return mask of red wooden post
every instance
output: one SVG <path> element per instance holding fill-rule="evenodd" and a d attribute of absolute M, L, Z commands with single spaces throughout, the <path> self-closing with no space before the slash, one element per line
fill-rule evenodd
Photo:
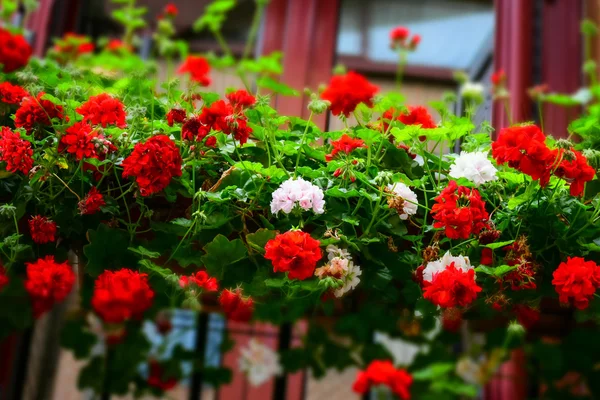
<path fill-rule="evenodd" d="M 48 30 L 54 4 L 54 0 L 40 0 L 38 9 L 31 14 L 27 22 L 27 29 L 35 33 L 34 42 L 32 45 L 35 55 L 39 57 L 43 56 L 48 36 Z"/>

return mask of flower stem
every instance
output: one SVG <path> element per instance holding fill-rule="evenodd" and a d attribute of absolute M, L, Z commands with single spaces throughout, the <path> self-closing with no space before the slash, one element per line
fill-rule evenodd
<path fill-rule="evenodd" d="M 309 118 L 307 122 L 306 127 L 302 136 L 300 146 L 298 150 L 297 155 L 294 173 L 294 178 L 296 178 L 300 160 L 301 155 L 303 152 L 303 147 L 305 143 L 308 130 L 312 121 L 313 115 L 314 113 L 311 111 Z"/>

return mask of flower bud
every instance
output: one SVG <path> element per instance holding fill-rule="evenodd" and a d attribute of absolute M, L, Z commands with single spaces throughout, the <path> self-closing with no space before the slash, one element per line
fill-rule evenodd
<path fill-rule="evenodd" d="M 509 337 L 516 338 L 521 338 L 525 335 L 526 331 L 524 327 L 519 323 L 515 321 L 511 321 L 509 325 L 507 331 Z"/>
<path fill-rule="evenodd" d="M 313 99 L 315 100 L 310 101 L 308 105 L 308 109 L 312 112 L 318 115 L 323 113 L 327 111 L 327 110 L 331 104 L 329 101 L 325 100 L 317 99 Z"/>
<path fill-rule="evenodd" d="M 484 99 L 484 87 L 481 83 L 477 83 L 468 81 L 463 83 L 460 89 L 460 93 L 466 101 L 470 101 L 479 104 L 483 103 Z"/>
<path fill-rule="evenodd" d="M 596 170 L 600 170 L 600 151 L 592 149 L 585 149 L 584 151 L 583 149 L 583 154 L 586 158 L 588 162 L 589 165 Z"/>
<path fill-rule="evenodd" d="M 375 183 L 379 186 L 387 186 L 387 185 L 392 183 L 393 179 L 393 175 L 391 172 L 387 171 L 380 171 L 374 179 Z"/>
<path fill-rule="evenodd" d="M 573 143 L 570 141 L 566 139 L 558 139 L 556 142 L 556 146 L 561 149 L 569 150 L 573 148 Z"/>

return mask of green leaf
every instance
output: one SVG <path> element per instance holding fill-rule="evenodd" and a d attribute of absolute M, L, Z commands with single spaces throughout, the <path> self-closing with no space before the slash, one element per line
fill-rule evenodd
<path fill-rule="evenodd" d="M 518 266 L 501 265 L 495 268 L 481 265 L 475 268 L 475 272 L 497 277 L 501 277 L 506 274 L 518 268 Z"/>
<path fill-rule="evenodd" d="M 246 238 L 247 243 L 260 252 L 264 252 L 264 249 L 267 242 L 272 239 L 276 236 L 276 232 L 272 230 L 261 228 L 254 233 L 248 234 Z"/>
<path fill-rule="evenodd" d="M 89 357 L 92 347 L 97 343 L 97 336 L 85 329 L 85 321 L 82 319 L 73 319 L 67 321 L 63 326 L 60 339 L 61 346 L 72 350 L 75 358 L 77 359 L 81 359 Z"/>
<path fill-rule="evenodd" d="M 86 366 L 82 368 L 79 374 L 77 386 L 80 390 L 89 388 L 94 390 L 97 393 L 101 393 L 103 389 L 104 365 L 104 359 L 99 356 L 94 356 Z"/>
<path fill-rule="evenodd" d="M 138 246 L 137 248 L 131 247 L 128 248 L 128 250 L 139 255 L 143 257 L 153 258 L 157 258 L 161 256 L 160 252 L 151 251 L 147 249 L 142 246 Z"/>
<path fill-rule="evenodd" d="M 416 371 L 412 373 L 413 378 L 418 381 L 421 380 L 433 380 L 439 378 L 448 374 L 453 371 L 455 367 L 454 363 L 436 363 L 429 365 L 423 369 Z"/>
<path fill-rule="evenodd" d="M 504 247 L 509 245 L 513 243 L 516 240 L 507 240 L 509 241 L 498 242 L 489 244 L 482 246 L 484 247 L 492 249 L 496 249 Z"/>
<path fill-rule="evenodd" d="M 286 96 L 297 96 L 300 94 L 296 90 L 282 83 L 278 82 L 273 79 L 269 77 L 260 77 L 257 82 L 257 86 L 266 89 L 268 89 L 276 93 Z"/>
<path fill-rule="evenodd" d="M 129 237 L 124 231 L 110 228 L 104 224 L 100 224 L 96 230 L 88 230 L 89 245 L 84 246 L 83 250 L 87 260 L 85 267 L 85 271 L 92 277 L 96 277 L 106 270 L 114 270 L 133 265 L 137 263 L 136 259 L 130 251 L 128 251 Z"/>
<path fill-rule="evenodd" d="M 201 259 L 209 274 L 219 280 L 223 279 L 228 268 L 233 264 L 248 257 L 247 249 L 241 239 L 236 239 L 230 242 L 224 235 L 218 235 L 213 241 L 207 244 L 204 248 L 206 255 L 202 256 Z"/>

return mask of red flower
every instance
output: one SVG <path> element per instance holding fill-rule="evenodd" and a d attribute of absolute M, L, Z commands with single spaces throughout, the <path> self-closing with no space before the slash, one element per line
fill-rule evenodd
<path fill-rule="evenodd" d="M 59 153 L 65 150 L 69 153 L 75 155 L 76 160 L 80 161 L 85 158 L 97 158 L 96 148 L 94 139 L 98 138 L 98 132 L 92 130 L 92 128 L 87 122 L 78 122 L 67 129 L 66 134 L 61 137 L 58 149 Z"/>
<path fill-rule="evenodd" d="M 532 327 L 536 325 L 540 318 L 540 312 L 537 310 L 530 307 L 522 304 L 518 304 L 513 307 L 513 312 L 514 312 L 519 323 L 527 329 L 531 329 Z"/>
<path fill-rule="evenodd" d="M 174 125 L 174 123 L 181 123 L 185 122 L 187 115 L 185 110 L 181 109 L 173 108 L 168 112 L 166 116 L 169 127 Z"/>
<path fill-rule="evenodd" d="M 489 215 L 485 209 L 485 205 L 477 189 L 472 189 L 462 186 L 459 187 L 455 181 L 450 181 L 449 185 L 435 199 L 436 203 L 432 208 L 432 216 L 435 221 L 434 228 L 445 228 L 445 233 L 448 238 L 455 239 L 467 239 L 472 234 L 479 234 L 483 229 L 487 227 L 487 221 Z"/>
<path fill-rule="evenodd" d="M 319 241 L 314 239 L 307 233 L 300 231 L 289 231 L 283 234 L 279 234 L 273 239 L 268 241 L 265 247 L 265 258 L 272 261 L 274 272 L 288 272 L 288 278 L 303 280 L 309 278 L 313 275 L 317 262 L 321 259 L 322 255 Z"/>
<path fill-rule="evenodd" d="M 390 39 L 391 41 L 393 46 L 396 44 L 404 42 L 409 37 L 410 33 L 409 29 L 403 26 L 399 26 L 394 28 L 390 31 Z"/>
<path fill-rule="evenodd" d="M 424 298 L 443 308 L 449 308 L 459 306 L 464 307 L 469 305 L 476 299 L 477 295 L 482 289 L 477 284 L 475 280 L 475 273 L 473 269 L 466 271 L 456 268 L 453 262 L 443 270 L 433 275 L 432 281 L 423 281 L 424 293 Z"/>
<path fill-rule="evenodd" d="M 18 128 L 24 128 L 29 133 L 38 125 L 50 126 L 53 118 L 63 119 L 63 107 L 55 104 L 48 100 L 42 99 L 44 92 L 40 92 L 36 97 L 26 97 L 22 102 L 20 107 L 15 114 L 15 126 Z"/>
<path fill-rule="evenodd" d="M 175 377 L 169 376 L 162 366 L 158 361 L 154 360 L 149 360 L 149 368 L 148 385 L 159 389 L 165 391 L 169 390 L 173 388 L 177 385 L 177 380 Z"/>
<path fill-rule="evenodd" d="M 97 187 L 92 187 L 84 199 L 79 202 L 78 206 L 82 215 L 89 215 L 94 214 L 100 210 L 100 208 L 106 204 L 103 195 L 95 188 Z"/>
<path fill-rule="evenodd" d="M 153 291 L 150 287 L 147 280 L 147 274 L 141 273 L 124 268 L 117 271 L 113 271 L 107 270 L 100 274 L 96 280 L 91 303 L 95 311 L 105 323 L 118 324 L 131 319 L 139 320 L 147 309 L 151 307 L 154 295 Z"/>
<path fill-rule="evenodd" d="M 492 154 L 496 161 L 500 164 L 508 163 L 509 166 L 529 175 L 535 180 L 540 180 L 540 185 L 545 186 L 549 181 L 551 168 L 556 158 L 556 152 L 551 151 L 545 144 L 545 135 L 536 125 L 526 125 L 524 126 L 515 126 L 502 129 L 497 140 L 492 143 Z"/>
<path fill-rule="evenodd" d="M 415 50 L 418 45 L 419 45 L 422 39 L 420 35 L 416 34 L 411 38 L 409 45 L 409 47 L 411 50 Z"/>
<path fill-rule="evenodd" d="M 580 257 L 568 257 L 566 262 L 560 263 L 558 267 L 553 273 L 553 279 L 552 283 L 555 287 L 556 292 L 559 294 L 560 303 L 571 304 L 579 309 L 584 309 L 588 307 L 589 301 L 594 295 L 598 287 L 600 287 L 600 268 L 594 261 L 586 261 Z"/>
<path fill-rule="evenodd" d="M 11 131 L 8 127 L 2 127 L 0 131 L 0 162 L 6 162 L 6 171 L 11 172 L 15 172 L 19 171 L 27 175 L 33 166 L 33 150 L 30 142 L 21 138 L 19 133 Z"/>
<path fill-rule="evenodd" d="M 462 318 L 463 312 L 458 308 L 447 308 L 442 310 L 441 319 L 443 329 L 449 332 L 456 333 L 460 328 L 462 324 L 463 319 Z"/>
<path fill-rule="evenodd" d="M 189 55 L 184 62 L 180 67 L 178 71 L 180 73 L 190 73 L 191 80 L 198 82 L 202 86 L 208 86 L 211 81 L 208 75 L 210 71 L 210 66 L 206 59 L 200 56 L 195 56 Z"/>
<path fill-rule="evenodd" d="M 535 281 L 536 267 L 534 263 L 524 257 L 517 257 L 515 258 L 505 258 L 505 262 L 510 266 L 517 266 L 517 268 L 502 277 L 501 284 L 504 283 L 510 284 L 511 290 L 515 291 L 524 290 L 535 290 L 537 287 Z"/>
<path fill-rule="evenodd" d="M 8 285 L 9 281 L 9 278 L 4 267 L 0 265 L 0 291 L 2 291 L 5 286 Z"/>
<path fill-rule="evenodd" d="M 492 249 L 488 248 L 483 248 L 482 250 L 480 264 L 488 266 L 491 266 L 493 263 L 493 253 Z"/>
<path fill-rule="evenodd" d="M 136 180 L 142 196 L 148 196 L 161 191 L 167 187 L 173 177 L 182 175 L 181 169 L 182 161 L 179 150 L 173 141 L 167 135 L 156 135 L 147 140 L 145 143 L 137 143 L 131 155 L 124 160 L 122 164 L 123 168 L 123 177 L 133 176 Z"/>
<path fill-rule="evenodd" d="M 14 85 L 9 82 L 2 82 L 0 85 L 0 102 L 7 104 L 20 104 L 24 98 L 29 96 L 28 92 L 23 88 L 17 85 Z"/>
<path fill-rule="evenodd" d="M 437 126 L 426 108 L 422 106 L 415 106 L 417 107 L 408 106 L 408 112 L 400 113 L 396 119 L 403 123 L 405 125 L 421 125 L 421 128 L 428 129 L 436 128 Z M 384 118 L 390 119 L 393 115 L 385 116 L 390 112 L 389 110 L 384 114 Z"/>
<path fill-rule="evenodd" d="M 197 140 L 202 140 L 209 133 L 206 129 L 202 124 L 198 117 L 191 117 L 183 124 L 181 133 L 183 141 L 184 140 L 192 141 Z"/>
<path fill-rule="evenodd" d="M 165 312 L 160 312 L 157 316 L 155 320 L 157 330 L 161 335 L 166 336 L 172 330 L 173 326 L 169 314 Z"/>
<path fill-rule="evenodd" d="M 211 130 L 216 131 L 220 131 L 228 135 L 231 135 L 242 144 L 246 143 L 253 130 L 247 125 L 247 121 L 245 117 L 241 115 L 234 115 L 234 108 L 229 104 L 222 100 L 218 100 L 209 107 L 204 107 L 201 114 L 190 130 L 190 134 L 195 128 L 198 121 L 201 125 L 197 130 L 196 140 L 200 141 L 209 134 Z M 184 139 L 192 140 L 187 137 L 184 137 Z"/>
<path fill-rule="evenodd" d="M 408 155 L 410 157 L 413 159 L 416 159 L 416 154 L 415 154 L 411 152 L 409 147 L 408 146 L 403 144 L 399 144 L 398 146 L 397 144 L 397 148 L 404 150 Z"/>
<path fill-rule="evenodd" d="M 353 386 L 353 391 L 360 394 L 365 394 L 374 386 L 384 385 L 389 387 L 394 394 L 403 400 L 411 399 L 410 390 L 413 380 L 412 376 L 405 369 L 396 369 L 390 360 L 376 360 L 371 362 L 365 370 L 359 372 Z"/>
<path fill-rule="evenodd" d="M 10 32 L 0 27 L 0 62 L 3 66 L 3 70 L 5 73 L 9 73 L 23 67 L 27 64 L 32 53 L 32 49 L 25 39 L 22 35 L 14 35 Z"/>
<path fill-rule="evenodd" d="M 589 165 L 585 156 L 575 149 L 571 149 L 570 151 L 576 159 L 570 160 L 563 158 L 554 173 L 556 176 L 564 179 L 570 184 L 570 194 L 573 196 L 580 196 L 583 192 L 585 187 L 585 183 L 592 180 L 595 174 L 595 170 Z"/>
<path fill-rule="evenodd" d="M 44 216 L 37 215 L 30 218 L 28 222 L 31 236 L 33 241 L 38 244 L 43 244 L 56 241 L 56 236 L 57 226 L 55 222 Z"/>
<path fill-rule="evenodd" d="M 76 109 L 77 113 L 82 114 L 84 122 L 88 121 L 93 125 L 101 125 L 104 127 L 113 124 L 120 128 L 125 128 L 126 124 L 125 120 L 126 116 L 123 103 L 119 100 L 105 93 L 99 95 L 90 97 L 88 101 Z"/>
<path fill-rule="evenodd" d="M 133 49 L 128 45 L 122 41 L 118 39 L 111 39 L 106 46 L 106 50 L 117 53 L 124 50 L 125 51 L 129 52 Z"/>
<path fill-rule="evenodd" d="M 207 291 L 218 291 L 218 284 L 216 278 L 210 276 L 204 271 L 199 271 L 189 276 L 181 276 L 179 282 L 180 286 L 183 288 L 187 288 L 191 284 L 192 284 Z"/>
<path fill-rule="evenodd" d="M 331 104 L 330 108 L 333 115 L 338 115 L 342 114 L 347 117 L 355 110 L 359 103 L 365 103 L 367 106 L 372 107 L 372 99 L 378 90 L 378 87 L 369 83 L 365 77 L 355 72 L 349 72 L 344 75 L 337 75 L 332 78 L 329 85 L 321 95 L 321 98 L 330 102 Z"/>
<path fill-rule="evenodd" d="M 328 162 L 334 158 L 337 153 L 342 152 L 349 154 L 353 151 L 358 148 L 366 148 L 365 142 L 361 139 L 354 139 L 346 134 L 342 134 L 344 135 L 339 139 L 331 142 L 333 148 L 330 154 L 327 154 L 325 157 Z"/>
<path fill-rule="evenodd" d="M 485 245 L 495 242 L 500 236 L 501 235 L 501 231 L 494 229 L 489 229 L 482 231 L 479 235 L 479 236 L 478 240 L 480 244 Z"/>
<path fill-rule="evenodd" d="M 252 317 L 254 310 L 254 303 L 252 298 L 243 296 L 241 287 L 234 290 L 227 289 L 222 291 L 221 295 L 219 297 L 219 302 L 227 318 L 233 321 L 242 322 L 248 322 Z"/>
<path fill-rule="evenodd" d="M 25 283 L 25 287 L 31 298 L 34 318 L 37 318 L 51 309 L 53 305 L 62 301 L 68 296 L 75 282 L 76 277 L 72 269 L 66 262 L 60 263 L 56 263 L 53 256 L 47 256 L 32 263 L 26 263 L 27 269 L 26 271 L 27 275 Z"/>
<path fill-rule="evenodd" d="M 216 145 L 217 140 L 215 136 L 209 136 L 205 141 L 205 145 L 208 147 L 215 147 Z"/>
<path fill-rule="evenodd" d="M 506 79 L 506 75 L 503 69 L 500 69 L 493 73 L 491 77 L 491 81 L 494 86 L 498 86 L 504 83 Z"/>
<path fill-rule="evenodd" d="M 70 32 L 64 35 L 63 38 L 59 39 L 53 48 L 54 55 L 60 63 L 65 63 L 68 61 L 77 59 L 81 55 L 93 52 L 95 47 L 88 37 Z"/>
<path fill-rule="evenodd" d="M 245 109 L 250 107 L 255 104 L 256 100 L 254 96 L 249 93 L 245 90 L 238 90 L 227 94 L 226 97 L 236 112 L 241 112 Z"/>

